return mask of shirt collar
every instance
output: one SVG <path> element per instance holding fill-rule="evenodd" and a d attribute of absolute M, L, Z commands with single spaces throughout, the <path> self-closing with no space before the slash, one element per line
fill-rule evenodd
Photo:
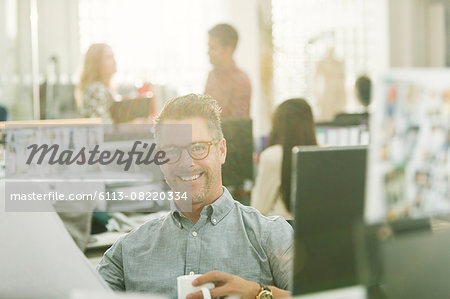
<path fill-rule="evenodd" d="M 178 227 L 181 229 L 183 227 L 181 222 L 180 217 L 182 215 L 181 212 L 176 205 L 174 201 L 171 201 L 170 204 L 170 209 L 171 207 L 170 214 Z"/>
<path fill-rule="evenodd" d="M 211 204 L 204 207 L 202 210 L 201 214 L 207 213 L 212 224 L 215 225 L 217 224 L 230 212 L 234 205 L 234 200 L 227 188 L 223 187 L 224 192 L 220 197 Z M 170 202 L 171 209 L 170 213 L 175 220 L 178 226 L 182 229 L 182 225 L 180 219 L 182 215 L 181 211 L 179 210 L 174 201 Z"/>

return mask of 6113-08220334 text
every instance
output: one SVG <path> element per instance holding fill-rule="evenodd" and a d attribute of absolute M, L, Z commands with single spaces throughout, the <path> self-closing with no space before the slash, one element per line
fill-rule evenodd
<path fill-rule="evenodd" d="M 188 196 L 187 192 L 179 192 L 171 191 L 163 192 L 151 191 L 143 192 L 145 191 L 135 192 L 120 192 L 96 191 L 92 193 L 66 193 L 58 191 L 49 191 L 51 192 L 41 193 L 34 192 L 28 193 L 10 193 L 10 201 L 22 201 L 26 200 L 31 201 L 61 201 L 68 200 L 66 201 L 95 200 L 107 201 L 122 200 L 156 201 L 160 200 L 162 201 L 166 200 L 171 201 L 187 200 Z"/>

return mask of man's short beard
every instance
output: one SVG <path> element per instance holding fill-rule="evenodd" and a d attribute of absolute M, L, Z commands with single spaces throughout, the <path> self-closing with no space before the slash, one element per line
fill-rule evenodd
<path fill-rule="evenodd" d="M 202 191 L 199 195 L 195 197 L 192 194 L 192 203 L 196 203 L 204 201 L 205 198 L 207 194 L 211 189 L 212 183 L 213 183 L 210 179 L 210 178 L 206 171 L 204 174 L 205 175 L 207 179 L 205 180 L 208 182 L 205 186 Z"/>
<path fill-rule="evenodd" d="M 205 198 L 207 193 L 208 193 L 209 189 L 210 188 L 206 189 L 206 187 L 198 196 L 194 197 L 192 197 L 192 203 L 196 203 L 204 201 Z"/>

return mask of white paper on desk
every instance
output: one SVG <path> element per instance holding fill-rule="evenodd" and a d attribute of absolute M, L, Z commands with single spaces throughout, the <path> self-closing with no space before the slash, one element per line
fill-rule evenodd
<path fill-rule="evenodd" d="M 0 251 L 0 298 L 20 299 L 35 298 L 63 298 L 69 298 L 71 289 L 110 290 L 108 287 L 78 248 L 66 230 L 62 222 L 55 212 L 5 212 L 5 183 L 3 179 L 0 183 L 0 238 L 1 242 Z"/>

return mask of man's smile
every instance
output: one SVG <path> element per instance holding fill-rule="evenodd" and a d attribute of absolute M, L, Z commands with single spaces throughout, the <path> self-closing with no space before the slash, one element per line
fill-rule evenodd
<path fill-rule="evenodd" d="M 202 176 L 204 172 L 201 172 L 201 173 L 191 176 L 176 176 L 179 178 L 183 181 L 195 181 Z"/>

